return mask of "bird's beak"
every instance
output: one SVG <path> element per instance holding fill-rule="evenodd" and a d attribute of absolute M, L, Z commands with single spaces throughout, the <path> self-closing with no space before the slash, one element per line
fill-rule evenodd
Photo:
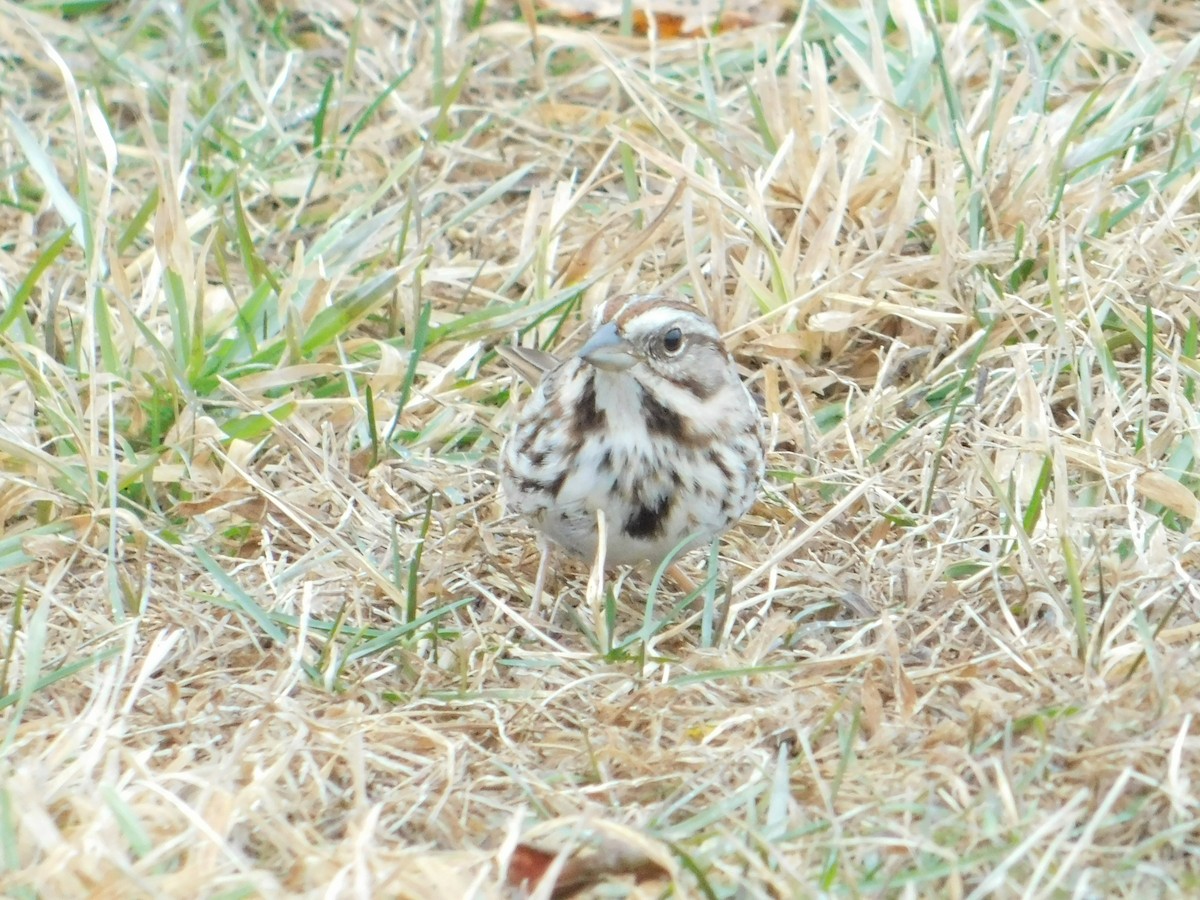
<path fill-rule="evenodd" d="M 627 370 L 639 361 L 633 350 L 632 345 L 621 337 L 614 323 L 610 322 L 600 327 L 587 341 L 579 352 L 579 356 L 592 365 L 604 370 L 616 372 Z"/>

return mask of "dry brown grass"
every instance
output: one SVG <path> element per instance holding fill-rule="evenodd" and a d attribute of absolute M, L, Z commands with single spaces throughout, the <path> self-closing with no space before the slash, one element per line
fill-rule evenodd
<path fill-rule="evenodd" d="M 1200 142 L 1195 3 L 961 2 L 954 21 L 933 25 L 915 0 L 873 6 L 817 0 L 794 23 L 669 44 L 542 21 L 535 40 L 515 9 L 392 4 L 120 4 L 64 19 L 3 3 L 0 247 L 0 650 L 0 891 L 11 896 L 499 896 L 517 842 L 572 852 L 605 839 L 665 865 L 670 880 L 620 883 L 633 895 L 1151 896 L 1197 890 L 1200 588 L 1196 473 Z M 587 305 L 608 292 L 679 284 L 723 324 L 771 418 L 773 475 L 760 503 L 722 546 L 731 611 L 707 646 L 694 608 L 661 622 L 681 598 L 664 589 L 647 624 L 648 573 L 636 572 L 589 599 L 586 568 L 563 568 L 549 609 L 527 608 L 537 551 L 526 527 L 503 518 L 495 495 L 494 452 L 514 414 L 515 380 L 487 348 L 515 333 L 568 348 Z"/>

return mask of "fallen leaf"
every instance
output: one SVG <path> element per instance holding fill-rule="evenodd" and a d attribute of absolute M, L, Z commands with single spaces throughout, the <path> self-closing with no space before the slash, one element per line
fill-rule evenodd
<path fill-rule="evenodd" d="M 787 6 L 780 0 L 632 0 L 631 7 L 632 27 L 637 34 L 653 33 L 659 38 L 683 38 L 750 27 L 761 24 L 780 21 Z M 574 23 L 621 20 L 626 7 L 624 0 L 537 0 L 542 7 Z"/>
<path fill-rule="evenodd" d="M 565 861 L 550 893 L 551 900 L 563 900 L 613 877 L 631 876 L 638 882 L 656 878 L 669 878 L 669 874 L 661 865 L 634 848 L 607 841 L 594 851 L 580 852 Z M 559 855 L 523 843 L 516 846 L 509 863 L 507 881 L 512 886 L 534 889 L 549 872 Z"/>

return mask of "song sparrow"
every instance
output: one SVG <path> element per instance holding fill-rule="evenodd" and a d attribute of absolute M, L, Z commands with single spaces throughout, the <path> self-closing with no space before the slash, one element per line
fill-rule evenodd
<path fill-rule="evenodd" d="M 686 539 L 688 548 L 713 539 L 729 529 L 752 505 L 764 468 L 764 440 L 758 408 L 742 382 L 714 324 L 689 303 L 663 294 L 612 297 L 595 311 L 593 332 L 577 354 L 561 362 L 541 351 L 509 346 L 503 354 L 538 383 L 501 452 L 501 482 L 507 509 L 528 519 L 547 539 L 589 560 L 597 549 L 597 508 L 605 512 L 606 564 L 658 563 Z"/>

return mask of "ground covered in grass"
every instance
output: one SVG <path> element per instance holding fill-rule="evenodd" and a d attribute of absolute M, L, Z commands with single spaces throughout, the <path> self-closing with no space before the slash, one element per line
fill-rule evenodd
<path fill-rule="evenodd" d="M 1200 584 L 1197 384 L 1200 379 L 1200 8 L 1190 0 L 1145 3 L 1003 0 L 796 3 L 783 21 L 706 38 L 658 41 L 605 23 L 583 26 L 507 3 L 46 3 L 0 4 L 0 883 L 5 896 L 506 896 L 533 846 L 599 878 L 603 896 L 1160 896 L 1200 890 Z M 597 298 L 665 284 L 684 291 L 717 319 L 770 420 L 770 484 L 722 546 L 720 565 L 688 560 L 703 590 L 692 600 L 640 570 L 590 584 L 586 565 L 561 565 L 542 608 L 528 603 L 538 555 L 532 533 L 503 516 L 496 494 L 496 451 L 526 390 L 491 348 L 514 338 L 569 352 Z"/>

